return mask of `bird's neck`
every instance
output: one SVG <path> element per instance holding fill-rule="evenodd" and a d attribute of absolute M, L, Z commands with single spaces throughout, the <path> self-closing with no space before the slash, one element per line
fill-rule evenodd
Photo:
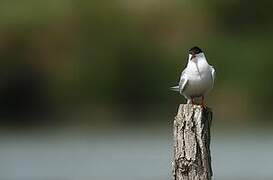
<path fill-rule="evenodd" d="M 195 65 L 200 66 L 205 66 L 209 65 L 205 57 L 198 57 L 198 59 L 188 60 L 188 66 L 197 66 Z"/>
<path fill-rule="evenodd" d="M 201 57 L 203 58 L 199 58 L 194 60 L 189 60 L 187 67 L 190 72 L 196 74 L 194 73 L 199 73 L 206 70 L 209 65 L 205 57 Z"/>

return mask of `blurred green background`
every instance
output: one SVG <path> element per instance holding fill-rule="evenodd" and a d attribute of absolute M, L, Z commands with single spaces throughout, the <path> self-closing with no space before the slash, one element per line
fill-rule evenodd
<path fill-rule="evenodd" d="M 242 0 L 219 1 L 197 0 L 91 0 L 42 0 L 11 1 L 4 0 L 0 2 L 0 96 L 1 149 L 0 158 L 2 162 L 0 179 L 54 179 L 58 178 L 69 179 L 126 179 L 122 166 L 133 167 L 126 170 L 133 179 L 171 179 L 170 166 L 172 147 L 172 122 L 179 104 L 185 102 L 183 97 L 167 89 L 171 86 L 177 84 L 181 72 L 187 63 L 188 49 L 197 45 L 203 49 L 209 62 L 216 68 L 217 77 L 214 89 L 207 98 L 207 105 L 213 108 L 214 114 L 212 133 L 212 153 L 216 179 L 273 179 L 273 173 L 254 163 L 250 159 L 273 168 L 273 159 L 267 157 L 273 149 L 272 135 L 273 101 L 273 73 L 272 69 L 273 63 L 272 45 L 273 39 L 273 1 L 265 0 L 254 1 Z M 103 155 L 109 154 L 113 159 L 113 167 L 102 171 L 109 159 Z M 138 176 L 133 174 L 133 170 L 143 167 Z M 239 163 L 244 163 L 244 169 L 240 169 Z M 88 162 L 81 164 L 89 156 Z M 96 166 L 96 162 L 100 162 L 100 166 Z M 51 164 L 55 164 L 55 168 L 51 168 Z M 33 167 L 38 173 L 32 172 Z M 77 158 L 71 158 L 75 153 Z M 135 156 L 128 152 L 133 151 Z"/>

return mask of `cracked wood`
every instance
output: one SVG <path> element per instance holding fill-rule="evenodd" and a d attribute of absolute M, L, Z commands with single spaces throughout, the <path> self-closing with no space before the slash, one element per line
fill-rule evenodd
<path fill-rule="evenodd" d="M 209 108 L 205 109 L 198 105 L 186 104 L 180 104 L 178 111 L 177 116 L 175 117 L 173 130 L 174 134 L 174 151 L 173 172 L 174 180 L 211 180 L 212 174 L 211 162 L 210 149 L 210 127 L 212 119 L 212 112 Z"/>

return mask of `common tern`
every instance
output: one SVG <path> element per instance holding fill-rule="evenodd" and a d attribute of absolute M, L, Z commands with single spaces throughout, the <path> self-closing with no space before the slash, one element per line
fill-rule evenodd
<path fill-rule="evenodd" d="M 200 48 L 195 46 L 190 49 L 189 52 L 188 62 L 187 66 L 182 72 L 178 86 L 171 87 L 170 89 L 178 92 L 186 98 L 188 104 L 190 103 L 195 104 L 194 100 L 201 97 L 202 99 L 201 106 L 205 107 L 204 97 L 213 87 L 216 74 L 213 66 L 209 65 L 203 52 Z"/>

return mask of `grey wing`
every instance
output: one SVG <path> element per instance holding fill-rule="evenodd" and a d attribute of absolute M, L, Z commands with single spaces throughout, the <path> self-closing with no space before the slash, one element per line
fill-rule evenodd
<path fill-rule="evenodd" d="M 187 74 L 186 76 L 185 69 L 181 74 L 180 80 L 179 83 L 179 89 L 181 95 L 188 81 Z"/>
<path fill-rule="evenodd" d="M 216 76 L 216 72 L 213 66 L 211 66 L 211 73 L 213 81 L 214 83 Z"/>

